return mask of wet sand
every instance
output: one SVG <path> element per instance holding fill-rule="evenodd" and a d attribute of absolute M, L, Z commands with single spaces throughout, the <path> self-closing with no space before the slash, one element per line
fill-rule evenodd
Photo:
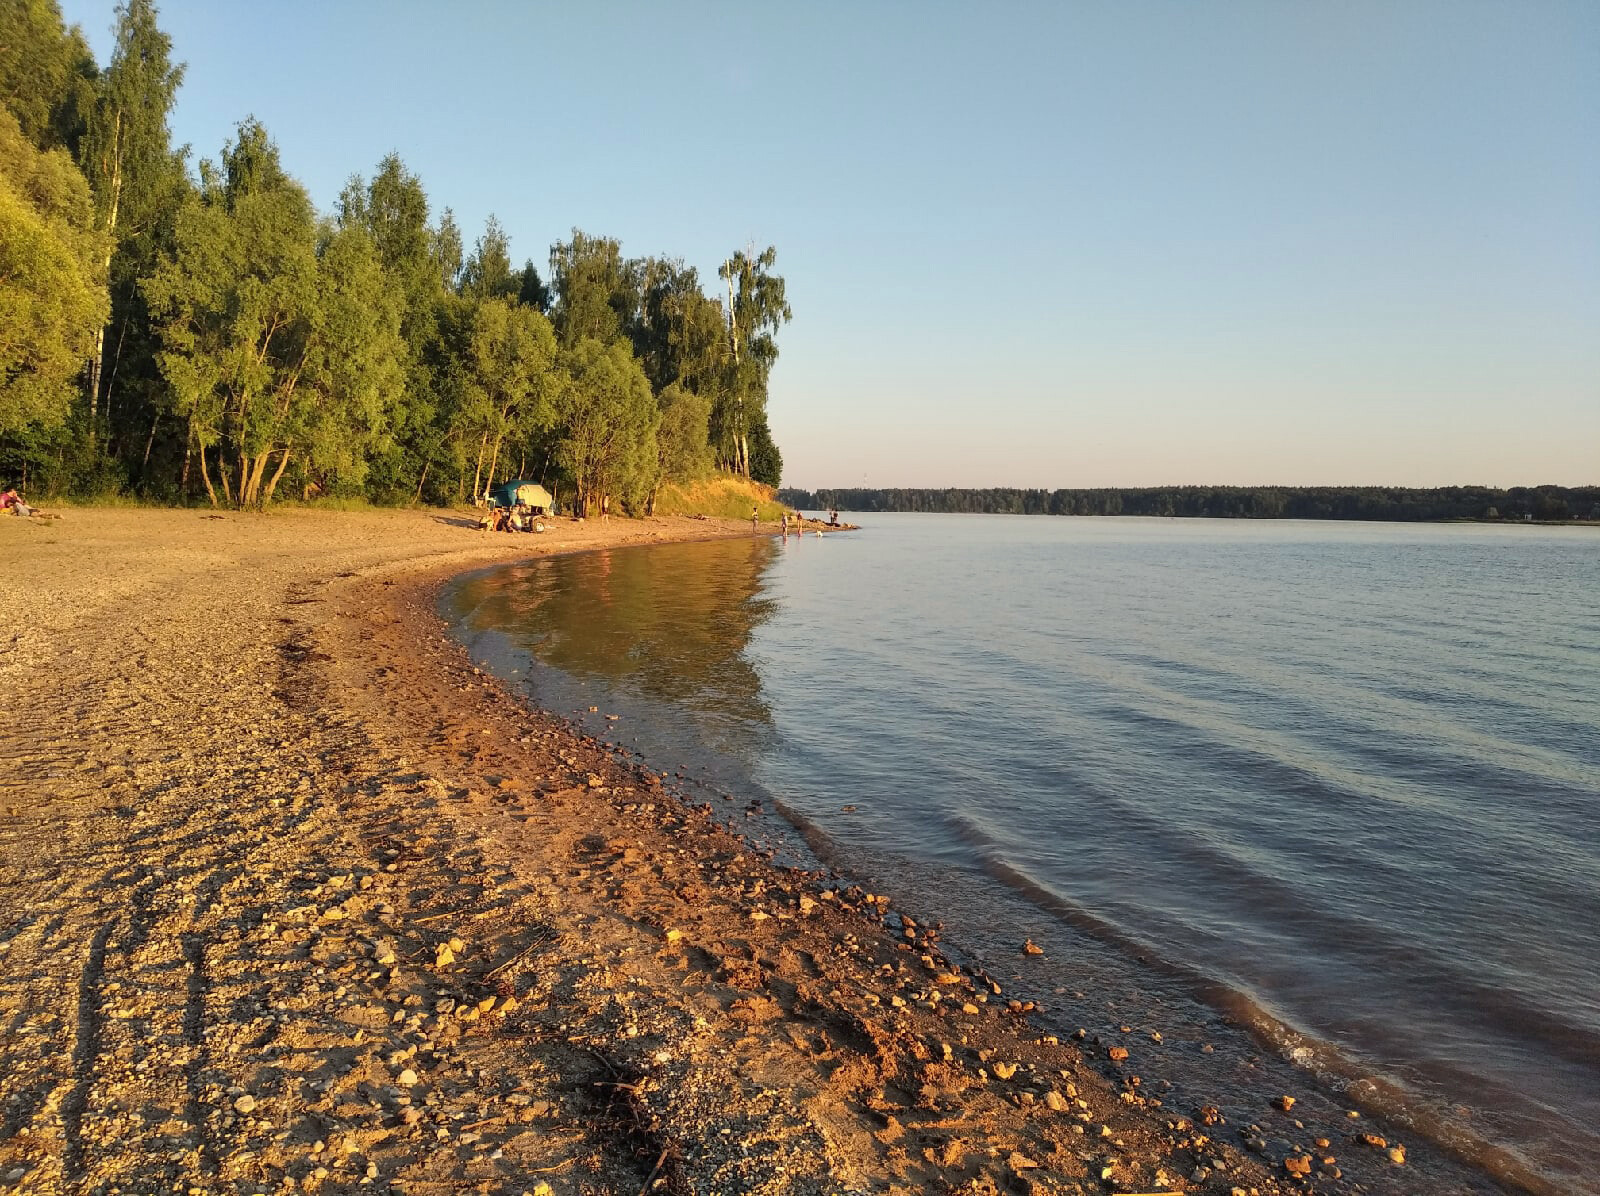
<path fill-rule="evenodd" d="M 774 864 L 600 743 L 518 703 L 467 659 L 434 614 L 437 585 L 461 570 L 538 553 L 714 535 L 750 535 L 748 524 L 680 519 L 555 522 L 547 536 L 484 535 L 460 515 L 405 512 L 235 514 L 70 510 L 57 522 L 0 519 L 10 606 L 0 641 L 0 681 L 8 696 L 0 803 L 0 1187 L 19 1192 L 713 1193 L 1411 1191 L 1423 1159 L 1395 1162 L 1370 1125 L 1303 1126 L 1266 1091 L 1246 1114 L 1162 1106 L 1159 1037 L 1147 1028 L 1060 1042 L 1040 1033 L 997 983 L 949 964 L 932 929 L 904 921 L 887 897 Z"/>

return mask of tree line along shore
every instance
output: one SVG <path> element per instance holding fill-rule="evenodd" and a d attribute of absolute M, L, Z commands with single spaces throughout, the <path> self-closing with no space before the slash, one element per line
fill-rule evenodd
<path fill-rule="evenodd" d="M 835 508 L 858 512 L 897 512 L 1292 519 L 1395 521 L 1523 521 L 1558 522 L 1600 520 L 1600 487 L 1541 486 L 1500 489 L 1482 486 L 1424 487 L 1182 486 L 1138 488 L 1044 489 L 994 488 L 976 489 L 932 488 L 780 490 L 779 499 L 797 508 Z"/>
<path fill-rule="evenodd" d="M 0 478 L 42 497 L 134 496 L 159 502 L 261 507 L 279 498 L 343 497 L 383 504 L 461 502 L 512 476 L 541 480 L 565 508 L 650 512 L 664 482 L 691 483 L 719 471 L 776 486 L 783 464 L 766 419 L 768 380 L 778 354 L 776 332 L 792 317 L 773 247 L 729 252 L 708 288 L 694 267 L 668 256 L 624 257 L 618 240 L 577 230 L 550 248 L 546 276 L 529 260 L 515 267 L 507 233 L 492 215 L 470 249 L 448 206 L 435 213 L 421 180 L 391 153 L 368 180 L 353 174 L 331 213 L 319 213 L 265 127 L 247 117 L 218 155 L 191 168 L 189 147 L 173 146 L 168 123 L 184 74 L 151 0 L 129 0 L 117 10 L 114 48 L 103 68 L 53 0 L 13 0 L 0 9 L 0 324 Z"/>

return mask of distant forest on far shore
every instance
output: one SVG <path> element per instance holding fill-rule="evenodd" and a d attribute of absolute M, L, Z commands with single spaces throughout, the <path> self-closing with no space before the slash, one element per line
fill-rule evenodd
<path fill-rule="evenodd" d="M 801 510 L 841 509 L 856 512 L 897 512 L 1240 518 L 1268 519 L 1275 518 L 1394 521 L 1492 520 L 1563 521 L 1573 519 L 1600 519 L 1600 487 L 1545 486 L 1503 489 L 1475 486 L 1428 488 L 1383 487 L 1183 486 L 1141 488 L 1045 489 L 990 488 L 984 489 L 937 488 L 780 490 L 779 499 Z"/>

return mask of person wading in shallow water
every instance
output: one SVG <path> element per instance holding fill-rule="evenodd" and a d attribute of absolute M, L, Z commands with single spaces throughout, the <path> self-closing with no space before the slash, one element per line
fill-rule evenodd
<path fill-rule="evenodd" d="M 752 527 L 752 532 L 755 533 L 758 529 L 758 505 L 753 503 L 751 519 Z"/>

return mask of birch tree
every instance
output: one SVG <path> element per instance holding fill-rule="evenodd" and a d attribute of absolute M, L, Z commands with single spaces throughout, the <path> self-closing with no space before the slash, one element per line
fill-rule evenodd
<path fill-rule="evenodd" d="M 757 256 L 735 251 L 718 271 L 727 288 L 726 318 L 729 355 L 726 384 L 712 413 L 712 434 L 721 464 L 747 477 L 751 475 L 751 432 L 758 418 L 764 423 L 768 379 L 778 356 L 775 332 L 792 318 L 783 278 L 771 272 L 776 258 L 775 248 L 770 246 Z"/>
<path fill-rule="evenodd" d="M 106 238 L 102 271 L 109 280 L 112 297 L 111 325 L 99 331 L 90 376 L 90 436 L 96 436 L 103 406 L 109 406 L 108 381 L 115 374 L 115 362 L 106 360 L 127 345 L 126 332 L 132 323 L 145 324 L 144 313 L 137 309 L 137 281 L 154 266 L 155 250 L 147 237 L 179 204 L 186 185 L 182 155 L 171 150 L 168 120 L 184 70 L 170 61 L 171 39 L 158 27 L 152 0 L 128 0 L 117 9 L 116 38 L 109 65 L 97 81 L 95 101 L 80 145 L 80 164 L 94 194 L 97 225 Z"/>
<path fill-rule="evenodd" d="M 356 475 L 384 433 L 387 408 L 400 397 L 402 353 L 397 300 L 382 284 L 379 262 L 366 232 L 353 226 L 319 233 L 306 192 L 283 172 L 276 148 L 257 122 L 247 120 L 223 155 L 221 170 L 203 163 L 201 192 L 178 217 L 175 252 L 144 285 L 162 337 L 160 360 L 176 413 L 187 421 L 208 498 L 241 507 L 265 505 L 294 461 L 312 486 L 340 471 Z"/>
<path fill-rule="evenodd" d="M 549 427 L 555 420 L 555 335 L 547 318 L 531 308 L 502 299 L 488 299 L 477 306 L 469 342 L 469 378 L 466 419 L 479 433 L 479 451 L 473 490 L 475 497 L 498 476 L 501 453 L 508 441 L 523 441 L 532 433 Z"/>

